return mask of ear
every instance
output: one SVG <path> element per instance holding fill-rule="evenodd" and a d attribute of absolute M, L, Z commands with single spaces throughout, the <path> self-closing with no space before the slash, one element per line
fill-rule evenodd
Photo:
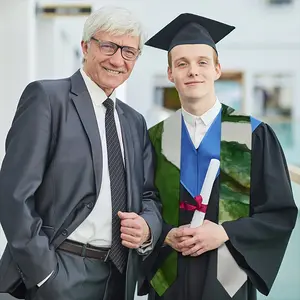
<path fill-rule="evenodd" d="M 215 81 L 219 79 L 220 78 L 222 73 L 221 68 L 221 66 L 219 62 L 215 68 L 216 73 L 215 74 Z"/>
<path fill-rule="evenodd" d="M 174 79 L 172 75 L 172 71 L 170 67 L 169 66 L 167 71 L 168 73 L 168 79 L 173 83 L 174 83 Z"/>
<path fill-rule="evenodd" d="M 88 52 L 89 46 L 88 42 L 82 41 L 81 42 L 81 46 L 84 59 L 85 58 Z"/>

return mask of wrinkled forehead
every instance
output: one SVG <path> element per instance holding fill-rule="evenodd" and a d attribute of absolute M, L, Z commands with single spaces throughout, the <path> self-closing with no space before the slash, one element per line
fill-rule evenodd
<path fill-rule="evenodd" d="M 123 35 L 111 33 L 103 31 L 99 31 L 94 34 L 94 37 L 100 40 L 113 42 L 121 46 L 127 46 L 132 47 L 137 49 L 139 48 L 140 38 L 141 37 L 129 34 L 121 34 Z"/>

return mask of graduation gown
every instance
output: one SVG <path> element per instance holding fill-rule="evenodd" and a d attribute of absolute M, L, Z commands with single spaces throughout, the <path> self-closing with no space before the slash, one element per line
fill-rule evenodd
<path fill-rule="evenodd" d="M 150 281 L 156 271 L 172 250 L 169 246 L 163 245 L 166 236 L 172 226 L 165 223 L 161 237 L 152 254 L 144 261 L 143 270 L 145 276 L 139 282 L 139 295 L 149 294 L 148 300 L 252 300 L 256 299 L 256 289 L 267 296 L 276 277 L 297 218 L 298 211 L 293 198 L 287 166 L 283 151 L 272 129 L 266 123 L 260 123 L 252 133 L 252 157 L 250 197 L 250 216 L 233 221 L 229 221 L 222 224 L 229 238 L 226 244 L 233 257 L 240 267 L 246 272 L 248 279 L 239 291 L 231 298 L 224 289 L 217 278 L 217 250 L 207 252 L 197 257 L 184 257 L 179 253 L 178 258 L 177 279 L 160 298 L 151 286 Z M 205 219 L 218 223 L 219 199 L 220 179 L 218 175 L 214 183 Z M 190 224 L 194 212 L 180 210 L 179 225 Z M 180 183 L 180 199 L 190 199 L 184 186 Z M 166 179 L 165 184 L 169 184 Z"/>

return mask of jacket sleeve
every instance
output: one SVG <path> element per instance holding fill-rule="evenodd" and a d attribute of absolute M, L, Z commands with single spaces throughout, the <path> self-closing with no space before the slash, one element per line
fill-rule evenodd
<path fill-rule="evenodd" d="M 158 197 L 158 193 L 155 187 L 154 182 L 154 178 L 155 166 L 153 149 L 150 141 L 145 121 L 143 117 L 144 139 L 144 149 L 143 153 L 144 169 L 144 184 L 142 204 L 142 213 L 140 214 L 146 221 L 150 229 L 151 233 L 152 240 L 151 251 L 159 239 L 161 234 L 162 228 L 161 203 Z"/>
<path fill-rule="evenodd" d="M 6 152 L 0 173 L 0 221 L 7 240 L 9 249 L 16 264 L 21 277 L 27 288 L 31 288 L 48 276 L 52 271 L 56 269 L 57 261 L 54 249 L 49 246 L 49 240 L 45 233 L 41 230 L 42 220 L 36 211 L 35 193 L 41 184 L 46 167 L 52 132 L 51 127 L 51 107 L 48 96 L 39 82 L 33 82 L 26 87 L 21 97 L 10 129 L 7 136 L 6 143 Z"/>

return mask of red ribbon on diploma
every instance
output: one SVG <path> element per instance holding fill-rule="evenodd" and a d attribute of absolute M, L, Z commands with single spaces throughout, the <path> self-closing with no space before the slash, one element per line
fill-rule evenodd
<path fill-rule="evenodd" d="M 199 195 L 195 197 L 194 198 L 196 202 L 196 205 L 194 205 L 184 202 L 180 202 L 180 208 L 189 211 L 194 211 L 196 210 L 201 212 L 206 213 L 207 209 L 207 205 L 206 204 L 202 204 L 203 200 L 203 199 L 201 195 Z"/>

